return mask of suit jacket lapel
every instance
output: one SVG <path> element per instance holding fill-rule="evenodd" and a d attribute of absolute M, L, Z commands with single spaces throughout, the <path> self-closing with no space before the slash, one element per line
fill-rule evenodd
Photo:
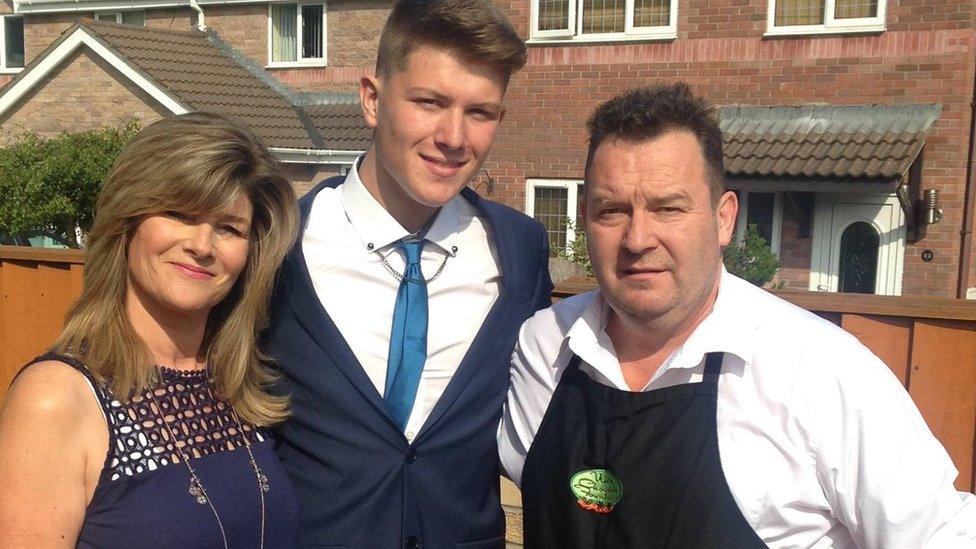
<path fill-rule="evenodd" d="M 518 247 L 510 228 L 503 223 L 496 223 L 496 217 L 485 205 L 477 194 L 466 187 L 462 192 L 462 196 L 474 205 L 482 217 L 489 225 L 500 264 L 501 279 L 499 289 L 499 295 L 458 368 L 418 434 L 418 440 L 431 430 L 438 421 L 451 406 L 471 379 L 479 364 L 489 351 L 496 339 L 498 330 L 507 327 L 514 287 L 521 278 L 521 267 L 524 263 L 518 259 Z"/>
<path fill-rule="evenodd" d="M 301 225 L 298 239 L 286 261 L 289 274 L 286 283 L 290 284 L 288 291 L 288 302 L 298 321 L 321 349 L 373 407 L 379 412 L 398 433 L 398 428 L 382 398 L 332 319 L 322 305 L 314 289 L 305 259 L 302 244 L 302 238 L 314 198 L 322 188 L 336 186 L 342 182 L 343 178 L 333 178 L 324 182 L 311 192 L 301 203 Z"/>

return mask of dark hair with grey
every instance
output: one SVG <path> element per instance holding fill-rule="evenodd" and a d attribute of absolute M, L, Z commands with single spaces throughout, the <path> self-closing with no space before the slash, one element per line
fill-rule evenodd
<path fill-rule="evenodd" d="M 506 84 L 511 75 L 523 67 L 527 59 L 526 47 L 502 12 L 488 0 L 397 0 L 382 32 L 377 55 L 376 74 L 382 78 L 388 78 L 396 71 L 404 70 L 408 56 L 419 46 L 426 45 L 452 49 L 465 60 L 488 64 L 504 76 Z"/>
<path fill-rule="evenodd" d="M 688 131 L 695 135 L 701 147 L 709 177 L 710 192 L 713 204 L 717 204 L 724 191 L 724 170 L 721 133 L 714 108 L 702 98 L 695 96 L 687 83 L 680 82 L 674 84 L 640 88 L 628 91 L 599 106 L 587 123 L 590 136 L 585 171 L 587 180 L 597 147 L 610 138 L 630 142 L 640 142 L 655 138 L 669 131 Z"/>

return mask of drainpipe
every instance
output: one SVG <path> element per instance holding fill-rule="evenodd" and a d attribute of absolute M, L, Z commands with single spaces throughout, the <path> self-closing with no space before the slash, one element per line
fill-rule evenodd
<path fill-rule="evenodd" d="M 197 29 L 201 31 L 205 31 L 206 29 L 204 12 L 196 0 L 189 0 L 189 7 L 198 13 L 197 22 Z"/>
<path fill-rule="evenodd" d="M 964 205 L 961 234 L 960 263 L 957 290 L 957 297 L 963 299 L 967 298 L 967 291 L 970 285 L 970 275 L 972 256 L 973 218 L 976 207 L 976 191 L 973 186 L 976 182 L 976 63 L 974 63 L 974 73 L 972 93 L 970 131 L 969 135 L 970 149 L 968 157 Z"/>

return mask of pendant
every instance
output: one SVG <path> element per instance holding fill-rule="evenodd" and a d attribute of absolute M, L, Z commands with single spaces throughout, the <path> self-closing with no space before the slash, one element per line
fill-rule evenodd
<path fill-rule="evenodd" d="M 609 514 L 622 497 L 622 484 L 619 478 L 609 470 L 603 469 L 587 469 L 576 473 L 570 480 L 570 487 L 580 507 L 585 510 L 600 514 Z"/>
<path fill-rule="evenodd" d="M 266 476 L 260 468 L 255 469 L 258 485 L 262 492 L 267 493 L 270 491 L 270 486 L 268 480 Z"/>
<path fill-rule="evenodd" d="M 204 491 L 198 479 L 191 477 L 190 483 L 188 489 L 189 494 L 195 498 L 198 504 L 202 505 L 206 505 L 208 501 Z"/>

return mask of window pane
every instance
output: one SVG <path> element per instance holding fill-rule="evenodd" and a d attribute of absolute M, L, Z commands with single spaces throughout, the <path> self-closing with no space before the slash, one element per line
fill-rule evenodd
<path fill-rule="evenodd" d="M 749 193 L 748 198 L 746 227 L 755 226 L 759 235 L 766 241 L 767 247 L 772 245 L 773 219 L 775 201 L 775 197 L 774 193 Z"/>
<path fill-rule="evenodd" d="M 825 0 L 776 0 L 775 15 L 775 25 L 779 26 L 824 24 Z"/>
<path fill-rule="evenodd" d="M 606 33 L 625 32 L 625 0 L 582 0 L 583 17 L 582 32 L 587 34 L 594 33 Z"/>
<path fill-rule="evenodd" d="M 864 222 L 856 222 L 845 229 L 841 236 L 839 274 L 839 281 L 838 288 L 840 292 L 871 294 L 875 293 L 875 288 L 880 236 L 871 224 Z"/>
<path fill-rule="evenodd" d="M 302 58 L 323 58 L 323 5 L 306 5 L 302 7 Z"/>
<path fill-rule="evenodd" d="M 566 243 L 566 231 L 568 190 L 564 188 L 551 188 L 537 187 L 534 191 L 535 204 L 534 211 L 534 217 L 546 228 L 550 241 L 550 251 L 554 257 L 559 250 L 565 249 Z"/>
<path fill-rule="evenodd" d="M 24 21 L 23 17 L 5 17 L 4 20 L 6 68 L 23 68 L 25 65 L 24 42 Z"/>
<path fill-rule="evenodd" d="M 297 4 L 272 4 L 272 61 L 297 61 Z"/>
<path fill-rule="evenodd" d="M 670 0 L 635 0 L 634 5 L 634 27 L 644 27 L 667 26 L 670 22 Z"/>
<path fill-rule="evenodd" d="M 538 27 L 540 31 L 553 30 L 559 30 L 568 28 L 569 6 L 569 0 L 538 0 Z"/>
<path fill-rule="evenodd" d="M 94 15 L 94 19 L 97 21 L 118 22 L 118 12 L 96 12 Z"/>
<path fill-rule="evenodd" d="M 878 5 L 877 0 L 836 0 L 834 15 L 835 19 L 864 18 L 877 17 Z"/>
<path fill-rule="evenodd" d="M 123 11 L 121 14 L 121 23 L 126 24 L 140 26 L 145 26 L 145 12 L 141 10 L 137 10 L 135 11 Z"/>

